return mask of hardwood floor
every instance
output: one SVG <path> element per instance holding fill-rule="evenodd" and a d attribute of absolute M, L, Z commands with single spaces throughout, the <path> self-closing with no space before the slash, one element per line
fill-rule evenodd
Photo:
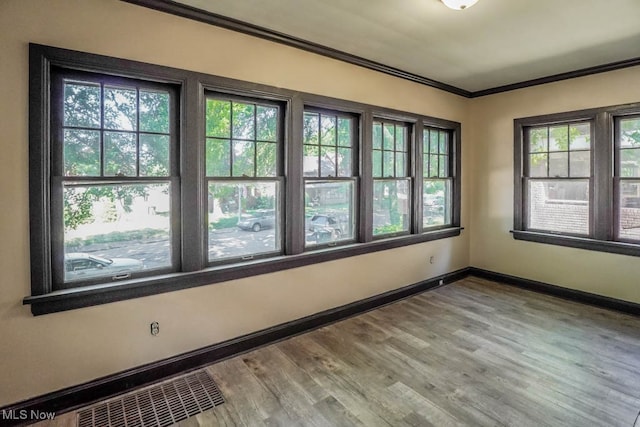
<path fill-rule="evenodd" d="M 476 278 L 470 277 L 461 281 L 208 367 L 226 398 L 224 405 L 179 423 L 181 427 L 212 426 L 300 425 L 321 426 L 440 426 L 459 425 L 482 426 L 633 426 L 640 407 L 640 318 L 562 300 Z M 69 413 L 43 426 L 74 426 L 75 413 Z"/>

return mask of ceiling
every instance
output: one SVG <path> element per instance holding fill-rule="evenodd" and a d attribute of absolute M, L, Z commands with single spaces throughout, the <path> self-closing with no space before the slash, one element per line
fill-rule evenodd
<path fill-rule="evenodd" d="M 173 0 L 185 5 L 252 24 L 334 49 L 472 92 L 479 91 L 614 62 L 640 57 L 640 0 L 480 0 L 475 6 L 463 11 L 450 10 L 437 0 Z"/>

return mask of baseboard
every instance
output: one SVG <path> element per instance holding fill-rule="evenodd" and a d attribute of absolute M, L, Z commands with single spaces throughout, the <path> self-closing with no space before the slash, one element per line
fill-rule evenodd
<path fill-rule="evenodd" d="M 567 288 L 551 284 L 490 271 L 474 267 L 468 267 L 468 274 L 473 276 L 506 284 L 525 289 L 558 297 L 569 300 L 638 316 L 640 316 L 640 304 L 629 302 L 600 295 Z"/>
<path fill-rule="evenodd" d="M 7 426 L 25 424 L 30 420 L 4 419 L 4 414 L 14 414 L 13 418 L 19 418 L 20 414 L 30 414 L 34 411 L 64 413 L 133 389 L 166 379 L 255 349 L 374 309 L 431 289 L 460 280 L 469 275 L 469 269 L 465 268 L 457 271 L 351 303 L 230 340 L 108 376 L 0 408 L 0 424 Z"/>

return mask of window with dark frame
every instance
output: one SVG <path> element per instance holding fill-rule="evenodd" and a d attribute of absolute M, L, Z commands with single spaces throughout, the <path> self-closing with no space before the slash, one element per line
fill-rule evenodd
<path fill-rule="evenodd" d="M 177 146 L 176 93 L 173 86 L 96 74 L 54 69 L 51 78 L 51 139 L 53 160 L 51 171 L 51 218 L 53 257 L 52 262 L 53 290 L 146 276 L 178 270 L 179 230 L 171 221 L 178 214 L 179 179 L 176 161 Z"/>
<path fill-rule="evenodd" d="M 339 243 L 351 242 L 357 239 L 356 219 L 358 162 L 355 161 L 357 134 L 356 118 L 351 115 L 316 110 L 307 108 L 304 113 L 303 128 L 303 166 L 305 201 L 305 247 L 334 246 Z"/>
<path fill-rule="evenodd" d="M 591 208 L 591 121 L 553 124 L 548 126 L 525 127 L 525 149 L 528 153 L 525 159 L 525 171 L 527 211 L 526 225 L 527 229 L 588 236 L 590 228 Z"/>
<path fill-rule="evenodd" d="M 617 202 L 615 206 L 617 210 L 616 240 L 634 243 L 640 242 L 640 115 L 618 118 L 616 122 L 616 142 L 615 169 L 616 190 Z"/>
<path fill-rule="evenodd" d="M 640 154 L 640 104 L 623 105 L 519 119 L 515 120 L 514 238 L 518 239 L 636 256 L 640 256 Z"/>
<path fill-rule="evenodd" d="M 384 120 L 374 120 L 373 125 L 372 139 L 373 191 L 373 233 L 375 237 L 387 235 L 396 235 L 409 232 L 411 228 L 411 213 L 412 209 L 411 180 L 409 158 L 409 125 L 402 123 Z"/>
<path fill-rule="evenodd" d="M 237 260 L 247 260 L 282 253 L 282 194 L 283 177 L 281 164 L 282 128 L 283 115 L 278 104 L 252 100 L 213 96 L 207 96 L 205 110 L 206 122 L 205 165 L 208 195 L 207 214 L 208 244 L 208 260 L 212 263 Z"/>
<path fill-rule="evenodd" d="M 30 50 L 29 118 L 31 294 L 23 299 L 35 315 L 50 313 L 226 281 L 460 235 L 460 123 L 166 67 L 32 44 Z M 447 148 L 438 147 L 438 176 L 429 178 L 450 181 L 451 211 L 449 225 L 430 228 L 420 220 L 423 180 L 412 180 L 414 171 L 420 175 L 423 165 L 412 160 L 423 151 L 411 138 L 421 138 L 424 123 L 437 127 L 450 140 Z"/>
<path fill-rule="evenodd" d="M 423 134 L 423 193 L 422 220 L 424 229 L 446 226 L 452 224 L 452 196 L 453 180 L 451 164 L 451 131 L 447 130 L 425 127 Z"/>

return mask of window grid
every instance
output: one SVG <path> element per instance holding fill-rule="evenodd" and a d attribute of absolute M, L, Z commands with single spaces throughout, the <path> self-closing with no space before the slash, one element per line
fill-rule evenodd
<path fill-rule="evenodd" d="M 396 178 L 409 176 L 408 153 L 408 129 L 406 125 L 393 122 L 381 121 L 374 121 L 373 126 L 373 178 Z"/>
<path fill-rule="evenodd" d="M 422 225 L 425 230 L 451 225 L 452 219 L 452 200 L 451 196 L 453 179 L 451 175 L 450 158 L 451 147 L 450 142 L 452 137 L 450 131 L 436 128 L 425 127 L 423 133 L 423 172 Z"/>

